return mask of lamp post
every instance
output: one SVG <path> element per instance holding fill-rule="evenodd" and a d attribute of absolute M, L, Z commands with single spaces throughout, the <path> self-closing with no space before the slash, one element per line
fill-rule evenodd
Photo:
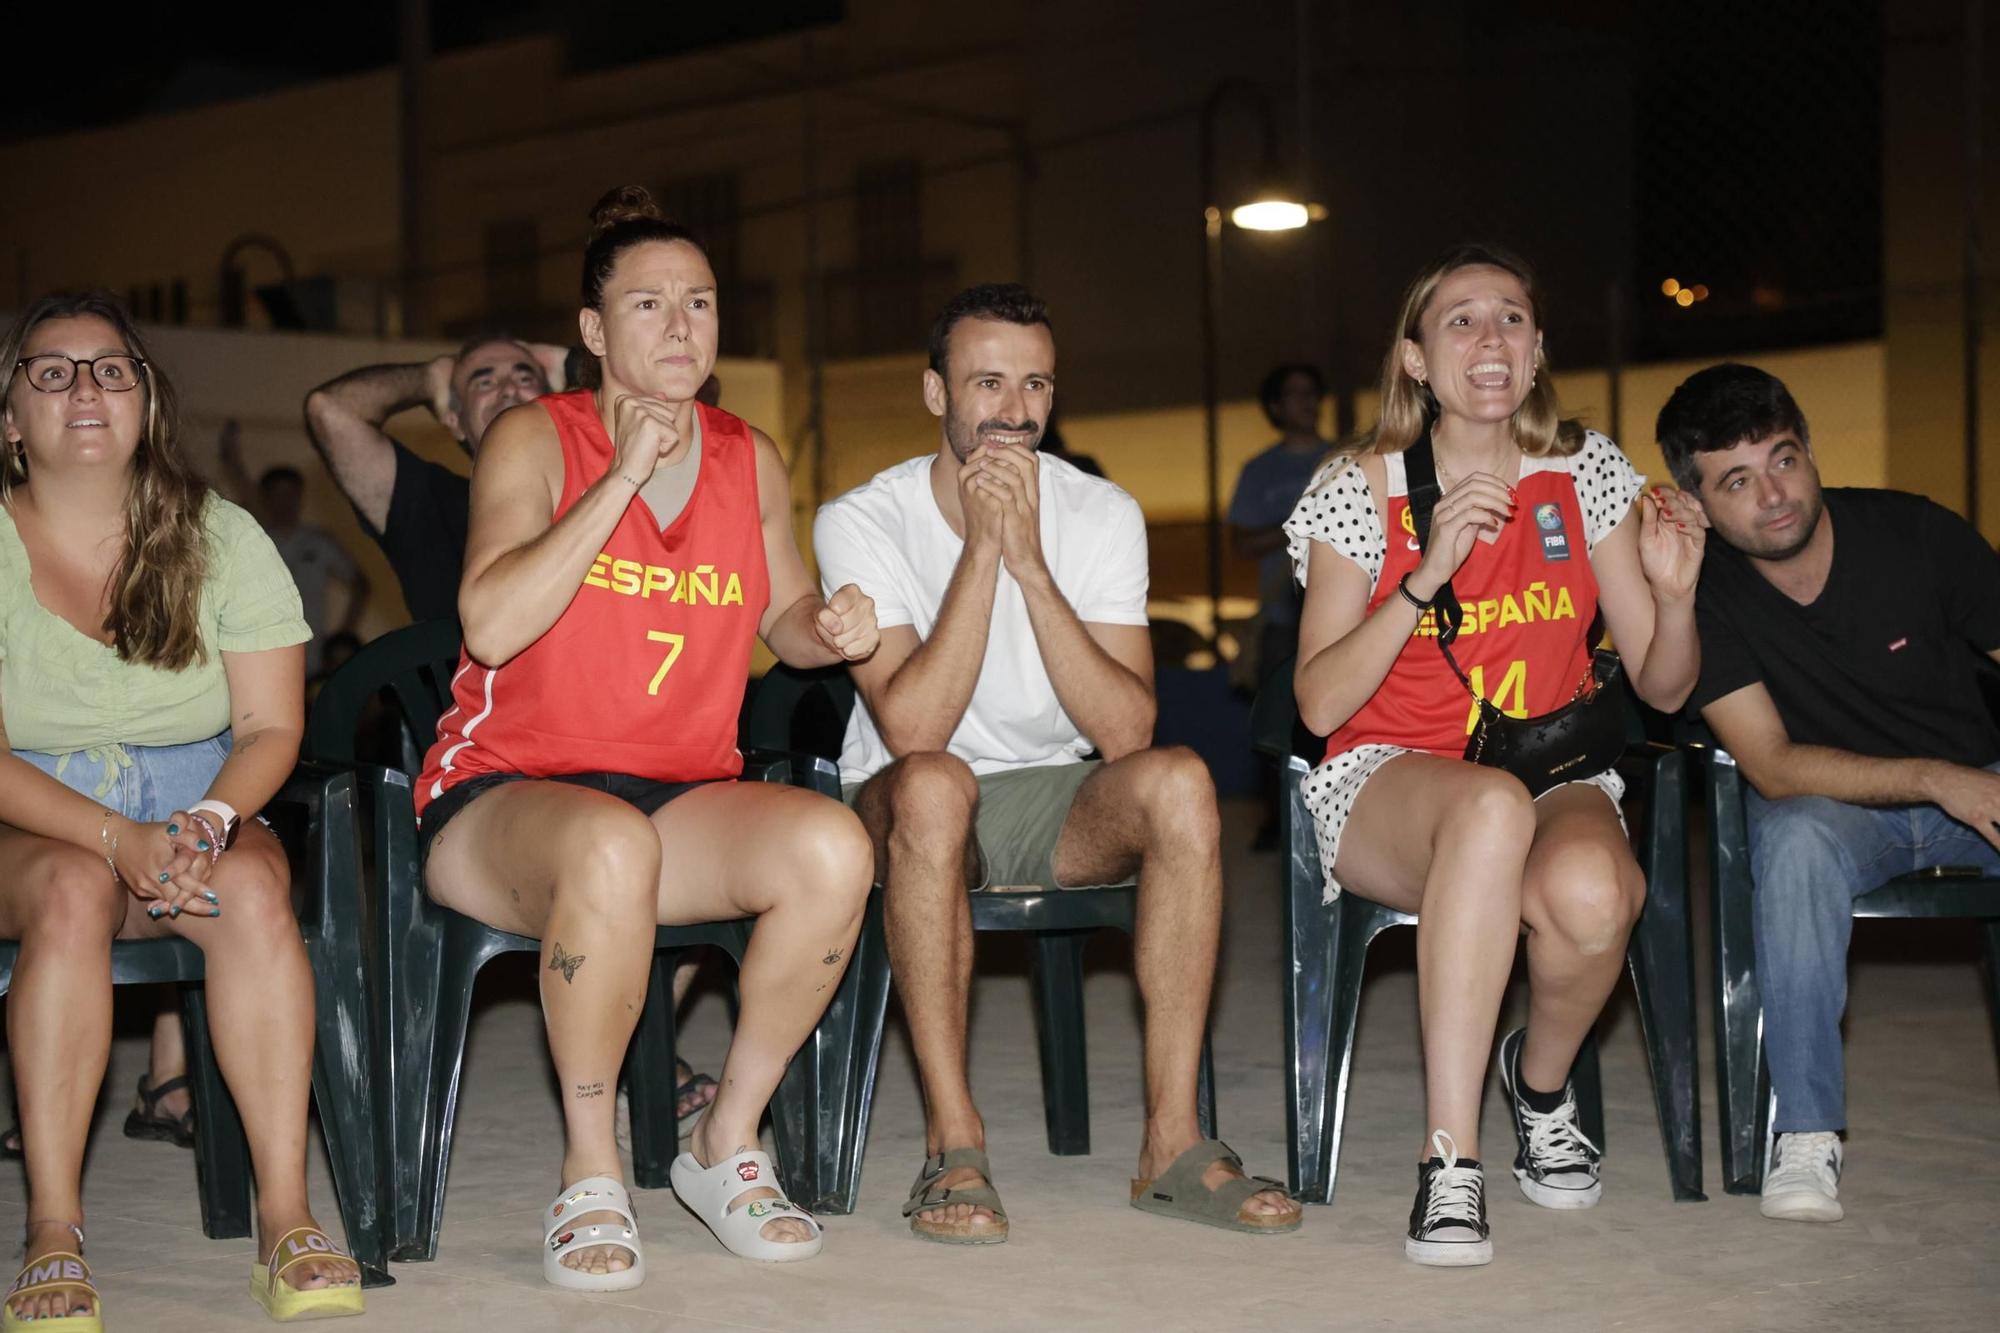
<path fill-rule="evenodd" d="M 1205 102 L 1199 124 L 1200 185 L 1203 202 L 1203 253 L 1200 313 L 1206 473 L 1207 590 L 1211 616 L 1210 640 L 1219 662 L 1222 588 L 1222 524 L 1219 427 L 1218 304 L 1224 210 L 1217 197 L 1214 155 L 1216 126 L 1221 112 L 1232 101 L 1239 101 L 1256 114 L 1260 133 L 1260 189 L 1253 197 L 1230 208 L 1227 219 L 1239 228 L 1261 231 L 1295 230 L 1324 215 L 1324 209 L 1302 202 L 1280 186 L 1276 170 L 1275 132 L 1271 105 L 1265 92 L 1249 78 L 1233 77 L 1217 82 Z"/>

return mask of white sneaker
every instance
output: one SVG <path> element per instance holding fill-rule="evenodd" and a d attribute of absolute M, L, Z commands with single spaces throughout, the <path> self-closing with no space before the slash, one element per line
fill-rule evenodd
<path fill-rule="evenodd" d="M 1843 1147 L 1837 1134 L 1830 1131 L 1782 1133 L 1777 1139 L 1763 1185 L 1760 1211 L 1766 1218 L 1815 1222 L 1835 1222 L 1843 1219 L 1843 1209 L 1838 1200 L 1838 1183 L 1843 1163 Z"/>

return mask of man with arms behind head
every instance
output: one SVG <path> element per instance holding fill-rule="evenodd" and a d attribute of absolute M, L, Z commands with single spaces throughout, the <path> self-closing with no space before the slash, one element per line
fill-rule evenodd
<path fill-rule="evenodd" d="M 860 697 L 842 749 L 842 786 L 875 841 L 891 959 L 918 1061 L 927 1110 L 928 1157 L 904 1210 L 919 1238 L 963 1245 L 1004 1242 L 1010 1226 L 986 1161 L 984 1128 L 967 1083 L 966 1032 L 973 945 L 967 891 L 1047 890 L 1138 881 L 1136 970 L 1145 1008 L 1146 1121 L 1132 1203 L 1145 1210 L 1256 1233 L 1297 1229 L 1298 1204 L 1245 1178 L 1235 1156 L 1197 1130 L 1196 1080 L 1220 923 L 1219 820 L 1210 775 L 1190 750 L 1149 748 L 1156 711 L 1146 609 L 1146 532 L 1139 506 L 1120 488 L 1036 452 L 1053 403 L 1055 344 L 1045 308 L 1021 286 L 987 285 L 957 295 L 934 326 L 922 393 L 942 425 L 940 449 L 898 465 L 820 509 L 814 532 L 822 582 L 828 589 L 857 581 L 875 596 L 881 643 L 871 660 L 851 666 Z"/>
<path fill-rule="evenodd" d="M 1980 697 L 1975 652 L 2000 657 L 2000 558 L 1964 520 L 1922 497 L 1887 490 L 1821 488 L 1804 417 L 1781 381 L 1754 367 L 1727 364 L 1694 374 L 1676 390 L 1659 417 L 1658 437 L 1675 480 L 1702 503 L 1714 533 L 1696 597 L 1703 670 L 1691 701 L 1747 778 L 1755 947 L 1779 1138 L 1762 1188 L 1765 1217 L 1837 1222 L 1846 1117 L 1841 1033 L 1852 900 L 1894 876 L 1934 865 L 1967 865 L 2000 876 L 2000 730 Z"/>
<path fill-rule="evenodd" d="M 305 414 L 311 439 L 397 575 L 413 619 L 457 618 L 457 598 L 468 524 L 469 482 L 465 476 L 420 457 L 387 435 L 383 426 L 392 415 L 418 406 L 428 406 L 470 456 L 475 453 L 488 425 L 507 408 L 562 388 L 564 350 L 491 335 L 469 341 L 456 353 L 424 363 L 368 366 L 317 387 L 306 397 Z"/>

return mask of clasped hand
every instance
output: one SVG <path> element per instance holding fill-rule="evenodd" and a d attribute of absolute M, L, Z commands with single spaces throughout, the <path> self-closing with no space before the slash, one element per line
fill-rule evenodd
<path fill-rule="evenodd" d="M 978 446 L 961 467 L 959 480 L 968 546 L 998 546 L 1005 564 L 1018 580 L 1025 574 L 1045 567 L 1040 538 L 1039 501 L 1039 458 L 1033 451 L 1015 446 Z"/>
<path fill-rule="evenodd" d="M 209 882 L 215 855 L 204 830 L 192 821 L 187 811 L 175 811 L 166 821 L 151 823 L 120 820 L 113 864 L 121 880 L 134 896 L 148 903 L 149 916 L 189 914 L 211 916 L 220 914 L 219 898 Z"/>

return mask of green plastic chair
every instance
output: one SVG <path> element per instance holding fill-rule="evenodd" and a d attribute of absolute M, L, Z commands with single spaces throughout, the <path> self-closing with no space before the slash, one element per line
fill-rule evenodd
<path fill-rule="evenodd" d="M 347 1243 L 368 1288 L 393 1284 L 387 1270 L 389 1233 L 378 1184 L 382 1162 L 372 1081 L 374 1030 L 363 989 L 361 925 L 355 914 L 341 909 L 359 868 L 354 777 L 334 769 L 303 762 L 264 812 L 291 860 L 293 898 L 315 981 L 316 1035 L 311 1077 Z M 181 938 L 113 943 L 112 984 L 176 984 L 182 1008 L 195 1121 L 197 1182 L 204 1232 L 213 1239 L 252 1235 L 251 1167 L 240 1119 L 214 1058 L 206 1011 L 204 958 L 200 948 Z M 0 996 L 7 992 L 18 955 L 18 943 L 0 943 Z"/>
<path fill-rule="evenodd" d="M 392 1258 L 425 1262 L 436 1257 L 473 985 L 480 968 L 501 953 L 539 951 L 539 940 L 494 929 L 432 902 L 422 889 L 410 775 L 399 769 L 357 764 L 352 750 L 356 727 L 367 701 L 386 689 L 418 754 L 451 704 L 450 681 L 459 661 L 460 631 L 454 622 L 433 621 L 404 628 L 369 643 L 325 683 L 308 723 L 306 747 L 316 758 L 352 767 L 375 840 L 370 891 L 351 910 L 368 918 L 368 984 L 378 1033 L 378 1077 L 390 1091 L 383 1129 L 389 1149 L 382 1187 L 394 1206 Z M 626 1080 L 631 1106 L 634 1185 L 665 1189 L 678 1148 L 671 974 L 681 950 L 704 945 L 720 948 L 740 963 L 753 923 L 747 920 L 658 929 L 651 985 L 627 1059 Z M 811 1210 L 830 1211 L 827 1190 L 810 1165 L 812 1143 L 845 1100 L 838 1073 L 849 1065 L 855 976 L 852 967 L 825 1019 L 792 1063 L 772 1105 L 780 1177 L 792 1199 Z M 745 780 L 792 782 L 796 776 L 786 756 L 746 755 Z"/>
<path fill-rule="evenodd" d="M 1714 962 L 1713 1001 L 1720 1137 L 1724 1191 L 1734 1194 L 1761 1194 L 1770 1137 L 1773 1097 L 1763 1051 L 1761 997 L 1755 962 L 1751 867 L 1741 771 L 1732 756 L 1718 747 L 1692 746 L 1708 776 Z M 1986 956 L 1986 998 L 2000 1050 L 2000 880 L 1982 877 L 1932 876 L 1921 873 L 1896 877 L 1854 900 L 1851 914 L 1860 919 L 1964 919 L 1982 924 Z"/>
<path fill-rule="evenodd" d="M 1053 892 L 971 894 L 972 925 L 975 932 L 1014 932 L 1032 935 L 1032 980 L 1048 1142 L 1053 1155 L 1088 1155 L 1090 1143 L 1082 958 L 1089 938 L 1105 927 L 1133 933 L 1137 886 L 1127 885 Z M 839 1212 L 851 1212 L 858 1192 L 891 977 L 878 885 L 846 980 L 854 989 L 852 1008 L 843 1017 L 855 1026 L 845 1065 L 822 1085 L 845 1089 L 846 1101 L 814 1144 L 814 1169 Z M 752 747 L 792 752 L 797 771 L 834 800 L 841 796 L 838 770 L 827 753 L 807 754 L 816 747 L 836 753 L 857 693 L 845 668 L 801 671 L 778 664 L 760 680 L 748 705 L 744 732 Z M 1198 1088 L 1198 1117 L 1204 1137 L 1216 1138 L 1212 1050 L 1204 1038 Z"/>
<path fill-rule="evenodd" d="M 1347 889 L 1331 906 L 1323 904 L 1323 878 L 1314 827 L 1301 785 L 1325 745 L 1300 727 L 1292 683 L 1294 659 L 1288 658 L 1267 677 L 1252 709 L 1255 746 L 1278 766 L 1283 791 L 1280 814 L 1288 966 L 1284 1002 L 1290 1178 L 1294 1193 L 1311 1203 L 1333 1202 L 1367 949 L 1381 931 L 1418 920 Z M 1640 742 L 1635 731 L 1634 744 L 1618 767 L 1641 814 L 1639 851 L 1648 886 L 1647 904 L 1627 946 L 1629 958 L 1674 1197 L 1677 1201 L 1703 1201 L 1691 930 L 1686 877 L 1684 760 L 1679 750 Z M 1595 1036 L 1585 1042 L 1572 1069 L 1582 1131 L 1601 1148 L 1606 1140 Z"/>

